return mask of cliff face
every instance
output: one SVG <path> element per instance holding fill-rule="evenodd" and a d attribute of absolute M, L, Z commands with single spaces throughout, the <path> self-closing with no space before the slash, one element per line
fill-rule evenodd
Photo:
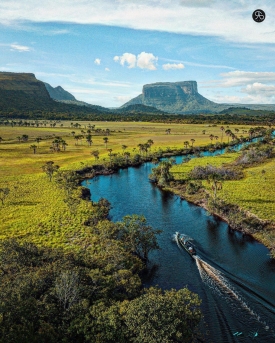
<path fill-rule="evenodd" d="M 53 87 L 49 84 L 48 83 L 44 83 L 47 90 L 51 98 L 55 100 L 65 100 L 76 101 L 75 97 L 70 93 L 62 88 L 61 86 Z"/>
<path fill-rule="evenodd" d="M 31 73 L 18 73 L 0 72 L 0 90 L 4 91 L 5 93 L 9 92 L 13 92 L 23 94 L 34 97 L 39 98 L 44 98 L 47 102 L 50 98 L 50 97 L 45 87 L 44 83 L 36 79 L 35 75 Z"/>
<path fill-rule="evenodd" d="M 141 104 L 155 107 L 160 110 L 172 113 L 193 113 L 214 111 L 223 109 L 224 107 L 220 109 L 220 105 L 213 102 L 207 99 L 198 93 L 197 82 L 195 81 L 183 81 L 174 83 L 164 82 L 149 84 L 143 86 L 142 94 L 126 103 L 123 107 L 136 104 Z"/>

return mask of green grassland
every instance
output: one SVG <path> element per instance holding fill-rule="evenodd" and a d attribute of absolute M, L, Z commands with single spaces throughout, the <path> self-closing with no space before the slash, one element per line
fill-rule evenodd
<path fill-rule="evenodd" d="M 172 167 L 171 171 L 176 181 L 177 180 L 187 179 L 188 175 L 188 174 L 194 167 L 199 165 L 203 167 L 207 166 L 209 164 L 216 167 L 219 167 L 225 164 L 227 164 L 233 162 L 240 155 L 237 153 L 230 153 L 221 155 L 217 156 L 213 156 L 196 158 L 190 160 L 190 161 L 175 165 Z"/>
<path fill-rule="evenodd" d="M 151 151 L 169 148 L 183 148 L 183 142 L 195 139 L 194 146 L 204 146 L 210 144 L 209 135 L 219 136 L 217 141 L 221 141 L 221 132 L 220 127 L 205 125 L 132 122 L 79 122 L 80 128 L 71 127 L 71 122 L 62 122 L 62 127 L 59 122 L 55 127 L 21 127 L 0 126 L 0 136 L 3 140 L 0 144 L 0 187 L 8 187 L 11 191 L 4 203 L 0 207 L 1 225 L 0 238 L 15 237 L 31 240 L 37 244 L 68 247 L 79 246 L 90 236 L 89 229 L 83 225 L 84 217 L 93 210 L 92 203 L 83 201 L 77 208 L 77 213 L 71 213 L 64 201 L 64 195 L 62 190 L 58 188 L 54 182 L 50 182 L 40 167 L 48 161 L 53 161 L 63 169 L 68 170 L 78 169 L 95 164 L 94 157 L 90 155 L 92 150 L 98 150 L 100 159 L 95 163 L 100 164 L 109 158 L 103 139 L 107 134 L 103 132 L 96 133 L 92 130 L 92 147 L 88 145 L 85 138 L 77 143 L 73 136 L 72 131 L 77 135 L 82 134 L 81 130 L 87 131 L 88 124 L 95 125 L 95 129 L 110 130 L 109 140 L 107 148 L 111 148 L 114 153 L 122 153 L 122 145 L 126 145 L 129 152 L 133 154 L 139 143 L 145 143 L 151 138 L 154 142 Z M 272 189 L 275 189 L 272 174 L 275 164 L 275 160 L 262 167 L 247 169 L 245 179 L 239 181 L 225 182 L 221 194 L 229 201 L 240 205 L 263 218 L 274 219 L 274 195 Z M 218 165 L 231 162 L 238 156 L 234 153 L 221 156 L 195 159 L 185 164 L 173 167 L 176 178 L 180 178 L 197 164 L 204 165 L 208 163 Z M 51 153 L 50 148 L 52 142 L 55 137 L 62 137 L 67 143 L 66 151 Z M 230 130 L 240 129 L 238 135 L 248 136 L 242 131 L 250 128 L 243 125 L 231 125 Z M 27 142 L 19 142 L 17 137 L 28 134 L 29 138 Z M 29 147 L 34 144 L 38 146 L 36 153 Z M 38 145 L 35 141 L 38 136 L 43 140 Z M 263 167 L 266 171 L 264 178 L 261 173 Z M 167 128 L 171 129 L 171 134 L 166 134 Z M 227 142 L 228 138 L 224 136 L 222 140 Z"/>

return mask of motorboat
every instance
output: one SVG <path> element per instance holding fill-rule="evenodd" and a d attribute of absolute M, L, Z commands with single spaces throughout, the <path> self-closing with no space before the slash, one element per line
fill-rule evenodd
<path fill-rule="evenodd" d="M 191 242 L 191 239 L 185 236 L 180 234 L 181 233 L 176 232 L 176 238 L 181 247 L 183 247 L 192 257 L 197 254 L 194 246 Z"/>

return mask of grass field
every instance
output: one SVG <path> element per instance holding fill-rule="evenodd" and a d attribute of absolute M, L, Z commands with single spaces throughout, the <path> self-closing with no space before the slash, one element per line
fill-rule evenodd
<path fill-rule="evenodd" d="M 108 158 L 108 153 L 103 140 L 105 133 L 91 133 L 93 142 L 91 148 L 87 143 L 85 138 L 77 143 L 73 136 L 72 131 L 77 135 L 84 134 L 81 130 L 87 131 L 88 124 L 95 124 L 95 129 L 110 130 L 109 140 L 107 148 L 111 148 L 114 153 L 122 152 L 122 145 L 126 145 L 129 152 L 133 154 L 139 143 L 146 143 L 150 138 L 154 141 L 152 151 L 162 148 L 183 148 L 183 142 L 195 139 L 194 146 L 203 146 L 211 143 L 209 135 L 219 136 L 217 140 L 221 140 L 221 128 L 205 125 L 148 123 L 138 122 L 127 123 L 117 122 L 79 122 L 80 128 L 71 127 L 71 122 L 62 122 L 62 128 L 59 123 L 54 127 L 0 127 L 0 136 L 3 140 L 0 144 L 0 187 L 9 187 L 11 191 L 4 204 L 0 206 L 1 225 L 0 238 L 13 237 L 19 237 L 31 240 L 38 244 L 44 244 L 67 247 L 73 243 L 78 243 L 85 239 L 89 234 L 83 223 L 84 214 L 93 209 L 89 202 L 84 202 L 79 206 L 77 214 L 72 214 L 63 200 L 64 196 L 62 192 L 53 182 L 49 182 L 41 167 L 47 161 L 53 161 L 63 169 L 78 169 L 84 166 L 94 164 L 94 157 L 90 155 L 92 150 L 99 150 L 99 163 Z M 239 181 L 225 182 L 220 195 L 230 202 L 235 203 L 263 218 L 275 220 L 274 203 L 275 182 L 273 177 L 275 165 L 275 161 L 271 161 L 264 166 L 248 169 L 246 173 L 246 178 Z M 205 165 L 209 163 L 217 166 L 231 162 L 238 156 L 234 153 L 221 156 L 194 159 L 185 164 L 173 167 L 176 178 L 181 178 L 197 164 Z M 55 153 L 50 151 L 51 143 L 56 136 L 62 137 L 68 144 L 66 151 Z M 243 126 L 230 126 L 231 131 L 239 130 L 238 135 L 248 135 L 242 131 L 250 128 Z M 30 147 L 32 144 L 39 145 L 34 141 L 38 137 L 42 138 L 35 155 Z M 29 135 L 28 141 L 19 143 L 17 136 Z M 166 134 L 167 128 L 171 129 L 171 134 Z M 222 140 L 227 142 L 228 137 L 224 136 Z M 262 171 L 264 167 L 266 171 L 263 178 Z"/>

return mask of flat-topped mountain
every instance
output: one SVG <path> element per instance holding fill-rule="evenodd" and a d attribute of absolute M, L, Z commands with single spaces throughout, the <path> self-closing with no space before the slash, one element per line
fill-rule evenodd
<path fill-rule="evenodd" d="M 43 82 L 37 80 L 34 74 L 30 73 L 18 73 L 4 72 L 0 72 L 0 90 L 5 91 L 10 91 L 19 92 L 20 94 L 24 94 L 30 96 L 42 98 L 45 98 L 45 100 L 49 100 L 50 98 L 49 94 L 46 89 Z"/>
<path fill-rule="evenodd" d="M 68 92 L 59 86 L 54 88 L 49 85 L 46 87 L 43 81 L 37 80 L 34 74 L 30 73 L 22 73 L 0 72 L 0 110 L 2 114 L 9 114 L 14 113 L 14 115 L 19 116 L 23 113 L 34 112 L 43 112 L 79 114 L 83 115 L 92 113 L 94 114 L 110 112 L 109 110 L 99 106 L 79 102 Z M 54 100 L 58 98 L 62 100 Z M 69 103 L 63 103 L 62 101 L 67 102 Z"/>
<path fill-rule="evenodd" d="M 184 113 L 213 112 L 219 111 L 225 108 L 225 106 L 215 103 L 207 99 L 198 93 L 197 81 L 183 81 L 181 82 L 161 82 L 144 85 L 142 90 L 142 94 L 123 105 L 123 107 L 135 104 L 143 104 L 143 105 L 156 107 L 157 109 L 171 113 Z"/>

